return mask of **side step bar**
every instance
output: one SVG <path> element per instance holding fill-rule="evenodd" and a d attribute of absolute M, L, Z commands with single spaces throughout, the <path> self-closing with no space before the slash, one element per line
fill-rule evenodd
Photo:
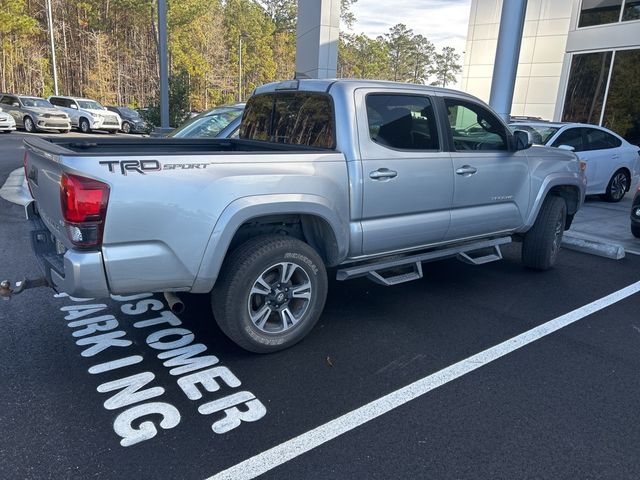
<path fill-rule="evenodd" d="M 463 244 L 451 247 L 398 258 L 391 258 L 373 263 L 362 264 L 337 270 L 337 280 L 343 281 L 364 276 L 381 285 L 390 286 L 423 278 L 422 263 L 455 257 L 459 260 L 474 265 L 479 265 L 502 259 L 502 254 L 500 250 L 500 245 L 511 243 L 511 236 Z M 385 275 L 386 270 L 396 270 L 404 268 L 409 270 L 401 273 L 395 271 L 387 273 L 391 275 Z M 486 253 L 489 248 L 492 252 Z"/>

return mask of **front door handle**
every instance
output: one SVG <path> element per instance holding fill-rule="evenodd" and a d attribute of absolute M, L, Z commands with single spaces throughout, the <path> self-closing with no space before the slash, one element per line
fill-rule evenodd
<path fill-rule="evenodd" d="M 387 180 L 393 178 L 397 176 L 397 172 L 386 168 L 380 168 L 380 169 L 370 172 L 369 176 L 371 179 L 378 180 Z"/>
<path fill-rule="evenodd" d="M 456 170 L 456 174 L 460 175 L 469 176 L 474 174 L 477 172 L 477 168 L 468 165 L 464 165 Z"/>

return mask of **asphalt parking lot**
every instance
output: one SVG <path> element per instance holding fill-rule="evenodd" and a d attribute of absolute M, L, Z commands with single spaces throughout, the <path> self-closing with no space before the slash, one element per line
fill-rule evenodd
<path fill-rule="evenodd" d="M 295 348 L 266 356 L 245 353 L 225 338 L 214 323 L 206 295 L 185 295 L 186 312 L 174 318 L 160 295 L 75 301 L 45 289 L 32 290 L 0 304 L 3 347 L 0 351 L 0 478 L 102 478 L 252 478 L 258 474 L 274 479 L 391 478 L 485 479 L 490 478 L 640 478 L 640 258 L 632 254 L 616 261 L 563 249 L 557 267 L 543 274 L 526 270 L 519 263 L 520 246 L 516 244 L 505 247 L 503 261 L 475 267 L 451 260 L 425 265 L 425 279 L 387 289 L 364 280 L 331 283 L 326 309 L 314 331 Z M 0 277 L 13 279 L 39 274 L 30 250 L 22 208 L 0 198 Z M 0 135 L 0 184 L 22 163 L 21 134 Z M 189 363 L 179 356 L 166 356 L 172 347 L 197 352 L 201 363 Z M 104 331 L 91 330 L 98 316 Z M 128 384 L 138 388 L 121 395 Z"/>

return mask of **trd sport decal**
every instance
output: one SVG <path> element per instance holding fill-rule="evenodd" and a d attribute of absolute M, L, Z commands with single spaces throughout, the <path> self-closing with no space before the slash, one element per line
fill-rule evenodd
<path fill-rule="evenodd" d="M 149 172 L 164 170 L 177 170 L 200 169 L 204 169 L 213 163 L 200 163 L 178 164 L 162 164 L 157 160 L 124 160 L 122 161 L 100 161 L 99 164 L 107 167 L 111 173 L 121 173 L 122 175 L 126 175 L 131 172 L 142 174 Z"/>

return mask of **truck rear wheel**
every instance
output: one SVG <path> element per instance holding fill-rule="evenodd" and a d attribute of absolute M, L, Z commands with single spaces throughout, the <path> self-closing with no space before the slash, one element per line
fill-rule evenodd
<path fill-rule="evenodd" d="M 270 353 L 290 347 L 307 335 L 318 320 L 323 310 L 327 292 L 327 274 L 322 260 L 314 249 L 298 239 L 279 235 L 265 235 L 249 240 L 234 251 L 225 262 L 212 294 L 212 307 L 215 318 L 222 331 L 240 347 L 255 353 Z"/>
<path fill-rule="evenodd" d="M 560 248 L 566 220 L 566 202 L 560 197 L 551 195 L 546 198 L 540 210 L 533 226 L 524 236 L 522 246 L 522 261 L 524 265 L 530 268 L 538 270 L 546 270 L 550 268 L 555 264 Z"/>

